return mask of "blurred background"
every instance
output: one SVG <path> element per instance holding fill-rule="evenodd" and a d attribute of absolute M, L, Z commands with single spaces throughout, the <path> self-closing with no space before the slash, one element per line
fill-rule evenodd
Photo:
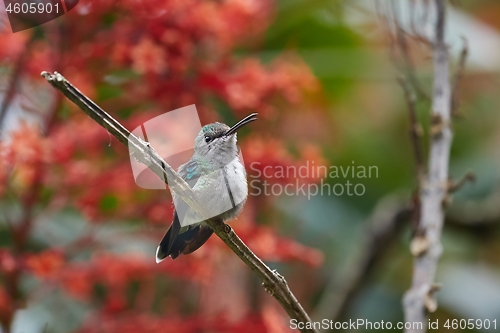
<path fill-rule="evenodd" d="M 385 1 L 305 0 L 140 1 L 82 0 L 67 15 L 32 29 L 13 34 L 3 7 L 0 20 L 0 332 L 291 332 L 288 316 L 260 285 L 259 279 L 215 236 L 193 254 L 155 264 L 155 248 L 170 224 L 173 214 L 170 192 L 140 189 L 134 182 L 127 149 L 40 77 L 40 71 L 57 71 L 129 129 L 168 111 L 195 103 L 203 125 L 216 120 L 231 124 L 252 112 L 259 112 L 259 120 L 241 131 L 238 136 L 253 189 L 241 216 L 231 224 L 246 244 L 272 268 L 284 275 L 297 298 L 314 319 L 389 321 L 394 323 L 404 320 L 401 299 L 411 282 L 413 260 L 409 250 L 412 227 L 411 200 L 417 185 L 407 104 L 397 78 L 403 75 L 386 22 L 390 11 L 400 17 L 403 29 L 413 8 L 410 1 L 397 1 L 397 8 Z M 500 319 L 500 119 L 497 112 L 500 105 L 500 2 L 493 0 L 450 1 L 447 27 L 453 71 L 457 71 L 463 36 L 468 42 L 469 54 L 465 74 L 457 86 L 458 104 L 449 174 L 456 180 L 471 169 L 478 179 L 455 194 L 448 210 L 442 240 L 444 248 L 436 279 L 442 286 L 433 320 L 466 319 Z M 427 135 L 432 81 L 432 53 L 426 44 L 410 39 L 407 48 L 422 91 L 417 93 L 417 115 Z M 280 186 L 359 184 L 358 194 L 324 192 L 316 195 L 264 193 L 264 183 Z M 265 167 L 272 171 L 284 167 L 303 167 L 311 172 L 297 181 L 293 174 L 264 176 Z M 317 166 L 338 167 L 338 177 L 320 177 L 312 172 Z M 340 173 L 348 168 L 376 167 L 377 174 Z M 430 29 L 421 19 L 422 31 Z"/>

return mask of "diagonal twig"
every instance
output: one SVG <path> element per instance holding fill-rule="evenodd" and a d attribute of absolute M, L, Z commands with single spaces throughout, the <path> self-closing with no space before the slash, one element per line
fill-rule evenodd
<path fill-rule="evenodd" d="M 131 153 L 135 159 L 149 167 L 157 175 L 169 185 L 171 189 L 187 203 L 196 213 L 204 213 L 204 208 L 195 199 L 193 192 L 186 182 L 167 164 L 149 144 L 132 134 L 117 121 L 82 93 L 61 75 L 57 71 L 53 74 L 46 72 L 42 72 L 42 76 L 55 88 L 61 92 L 83 111 L 122 143 L 129 146 Z M 230 226 L 219 220 L 211 219 L 206 221 L 218 237 L 252 270 L 259 276 L 265 289 L 277 300 L 290 317 L 303 325 L 301 332 L 312 333 L 317 333 L 317 330 L 306 325 L 311 320 L 288 286 L 286 280 L 276 270 L 272 270 L 246 246 Z"/>
<path fill-rule="evenodd" d="M 5 126 L 2 126 L 10 106 L 16 96 L 18 90 L 18 86 L 20 82 L 25 64 L 31 50 L 32 45 L 34 41 L 33 35 L 27 42 L 24 49 L 18 57 L 13 67 L 7 90 L 6 91 L 3 99 L 0 106 L 0 129 L 5 129 Z"/>
<path fill-rule="evenodd" d="M 403 64 L 402 69 L 405 73 L 405 75 L 408 79 L 415 90 L 419 98 L 428 100 L 429 98 L 427 93 L 421 85 L 417 77 L 414 62 L 410 53 L 407 36 L 407 34 L 401 27 L 397 20 L 396 33 L 396 39 L 397 47 L 401 53 L 401 57 Z"/>
<path fill-rule="evenodd" d="M 404 91 L 409 113 L 410 127 L 410 133 L 413 150 L 415 156 L 415 160 L 417 179 L 418 180 L 417 184 L 420 185 L 422 181 L 424 173 L 424 158 L 422 144 L 421 139 L 423 134 L 423 130 L 419 122 L 418 122 L 416 106 L 416 97 L 412 90 L 411 84 L 409 83 L 407 79 L 399 78 L 398 81 Z"/>
<path fill-rule="evenodd" d="M 448 186 L 448 192 L 451 193 L 455 192 L 461 189 L 466 183 L 471 182 L 475 182 L 476 180 L 476 174 L 472 171 L 468 171 L 457 181 L 450 180 Z"/>

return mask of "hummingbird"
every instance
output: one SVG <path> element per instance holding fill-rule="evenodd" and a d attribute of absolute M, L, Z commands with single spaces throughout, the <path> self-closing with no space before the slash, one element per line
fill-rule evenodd
<path fill-rule="evenodd" d="M 206 125 L 201 129 L 195 140 L 193 156 L 187 163 L 180 165 L 177 172 L 182 179 L 191 187 L 196 200 L 203 205 L 208 216 L 201 216 L 190 208 L 185 202 L 173 193 L 175 211 L 173 221 L 157 248 L 156 255 L 157 264 L 170 255 L 173 260 L 182 254 L 190 254 L 202 246 L 214 232 L 206 222 L 210 218 L 216 218 L 225 222 L 236 218 L 242 210 L 248 195 L 248 189 L 245 169 L 239 157 L 240 149 L 237 144 L 237 131 L 248 123 L 256 120 L 257 113 L 252 113 L 231 127 L 225 124 L 217 122 Z"/>

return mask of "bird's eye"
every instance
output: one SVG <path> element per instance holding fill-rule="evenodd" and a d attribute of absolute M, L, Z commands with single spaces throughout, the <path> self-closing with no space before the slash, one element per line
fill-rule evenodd
<path fill-rule="evenodd" d="M 207 134 L 204 138 L 206 143 L 208 143 L 212 140 L 211 139 Z"/>

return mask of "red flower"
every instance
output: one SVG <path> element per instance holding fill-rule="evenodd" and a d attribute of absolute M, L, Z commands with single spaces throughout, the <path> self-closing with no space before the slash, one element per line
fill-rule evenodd
<path fill-rule="evenodd" d="M 26 259 L 26 265 L 29 270 L 36 276 L 40 278 L 51 278 L 55 277 L 63 266 L 65 261 L 63 255 L 59 251 L 53 250 L 47 250 L 37 254 L 33 254 L 29 255 Z"/>
<path fill-rule="evenodd" d="M 132 65 L 135 71 L 141 74 L 151 72 L 157 74 L 161 74 L 167 69 L 165 52 L 163 48 L 156 44 L 148 37 L 144 37 L 131 51 Z"/>

